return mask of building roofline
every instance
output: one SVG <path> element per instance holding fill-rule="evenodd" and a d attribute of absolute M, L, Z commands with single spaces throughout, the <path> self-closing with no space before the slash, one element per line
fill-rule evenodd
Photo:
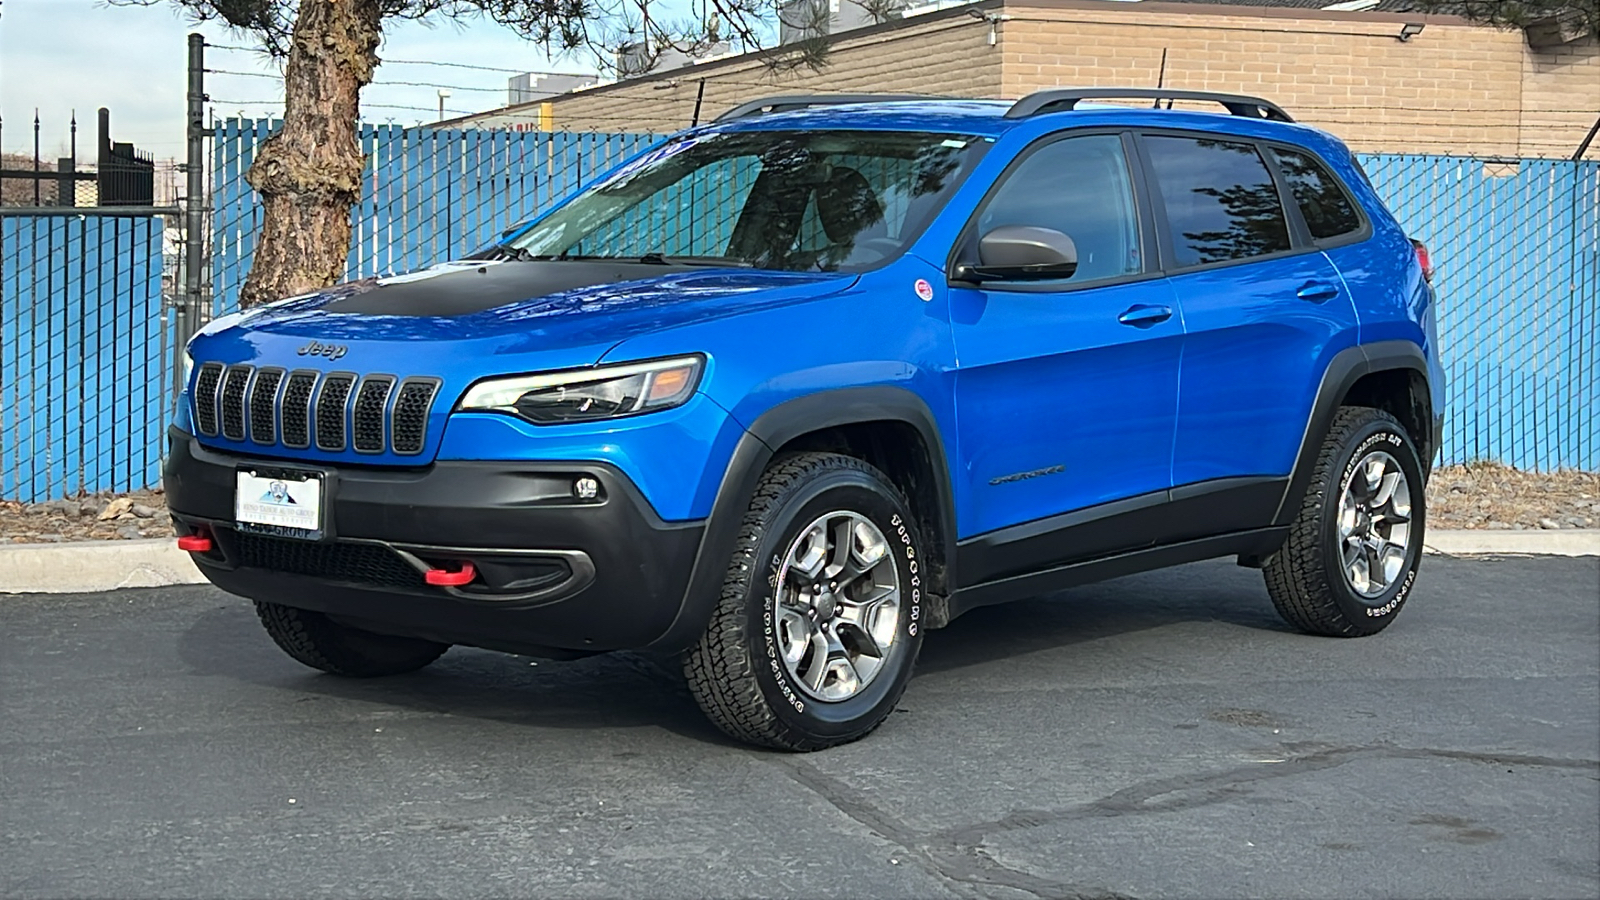
<path fill-rule="evenodd" d="M 1155 0 L 1117 3 L 1106 0 L 1004 0 L 1003 6 L 1008 9 L 1058 9 L 1080 11 L 1106 11 L 1109 7 L 1132 11 L 1197 15 L 1239 16 L 1279 19 L 1307 19 L 1327 21 L 1361 21 L 1390 23 L 1417 22 L 1446 25 L 1474 25 L 1467 20 L 1457 15 L 1411 12 L 1343 11 L 1318 8 L 1258 5 L 1246 3 L 1174 2 Z"/>
<path fill-rule="evenodd" d="M 1460 16 L 1401 12 L 1344 11 L 1315 8 L 1142 0 L 1135 2 L 1115 2 L 1111 0 L 978 0 L 972 3 L 827 35 L 829 44 L 889 33 L 927 23 L 974 16 L 972 11 L 993 12 L 1052 9 L 1097 12 L 1146 12 L 1185 15 L 1202 15 L 1333 21 L 1397 23 L 1412 22 L 1447 25 L 1474 25 Z M 497 115 L 511 115 L 537 107 L 546 102 L 558 102 L 574 96 L 603 95 L 614 91 L 667 82 L 692 81 L 727 67 L 771 59 L 786 52 L 779 46 L 753 52 L 733 55 L 668 70 L 655 71 L 533 101 L 441 120 L 424 127 L 446 128 Z M 782 86 L 774 83 L 774 91 L 782 91 Z"/>
<path fill-rule="evenodd" d="M 673 69 L 655 71 L 550 97 L 537 101 L 494 109 L 432 123 L 429 127 L 443 127 L 489 116 L 510 114 L 549 102 L 570 97 L 603 94 L 615 90 L 663 82 L 698 79 L 700 75 L 734 65 L 771 59 L 786 52 L 782 47 L 769 47 L 762 50 L 723 57 Z M 965 17 L 970 18 L 973 10 L 985 11 L 999 9 L 1004 0 L 978 0 L 972 3 L 933 12 L 830 34 L 827 41 L 830 45 L 842 40 L 883 34 L 925 23 Z M 774 91 L 782 91 L 782 85 L 773 84 Z M 1103 4 L 1106 0 L 1094 0 Z"/>

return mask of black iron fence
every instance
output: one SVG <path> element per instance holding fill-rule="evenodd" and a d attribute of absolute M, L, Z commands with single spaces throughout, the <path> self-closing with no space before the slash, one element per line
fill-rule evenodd
<path fill-rule="evenodd" d="M 68 155 L 48 160 L 41 152 L 42 124 L 37 110 L 32 119 L 32 152 L 0 153 L 0 207 L 72 208 L 87 207 L 152 207 L 156 200 L 155 180 L 156 164 L 151 155 L 138 150 L 130 143 L 111 140 L 109 110 L 102 108 L 98 111 L 95 162 L 92 169 L 81 169 L 78 160 L 78 125 L 74 113 L 69 124 Z M 5 135 L 4 120 L 0 117 L 0 147 L 4 146 Z"/>

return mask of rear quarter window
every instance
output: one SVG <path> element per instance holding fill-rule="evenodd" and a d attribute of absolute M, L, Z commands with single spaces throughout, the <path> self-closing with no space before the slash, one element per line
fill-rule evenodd
<path fill-rule="evenodd" d="M 1362 225 L 1361 218 L 1348 192 L 1326 166 L 1309 154 L 1281 148 L 1272 148 L 1272 152 L 1299 208 L 1312 237 L 1318 240 L 1327 240 L 1359 231 Z"/>

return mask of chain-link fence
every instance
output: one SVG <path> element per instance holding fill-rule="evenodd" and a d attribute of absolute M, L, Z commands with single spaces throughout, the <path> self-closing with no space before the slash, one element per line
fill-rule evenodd
<path fill-rule="evenodd" d="M 1443 462 L 1491 460 L 1538 471 L 1565 468 L 1600 470 L 1600 222 L 1600 162 L 1393 155 L 1362 157 L 1373 184 L 1411 235 L 1425 242 L 1437 267 L 1439 348 L 1448 379 Z"/>
<path fill-rule="evenodd" d="M 1600 292 L 1600 163 L 1410 155 L 1363 155 L 1362 161 L 1375 187 L 1411 235 L 1426 242 L 1438 267 L 1440 350 L 1448 373 L 1444 463 L 1492 459 L 1528 469 L 1600 468 L 1600 370 L 1597 366 Z M 407 270 L 470 252 L 517 222 L 524 221 L 655 139 L 647 135 L 484 132 L 380 127 L 363 131 L 367 190 L 353 217 L 355 232 L 347 273 L 350 278 Z M 231 121 L 218 130 L 215 146 L 214 310 L 232 310 L 248 265 L 259 207 L 243 177 L 258 143 L 271 132 L 271 123 Z"/>
<path fill-rule="evenodd" d="M 138 490 L 157 483 L 163 434 L 169 408 L 170 335 L 163 318 L 163 217 L 86 208 L 70 214 L 38 214 L 0 209 L 0 499 L 37 502 L 85 492 Z"/>
<path fill-rule="evenodd" d="M 410 129 L 394 126 L 366 126 L 361 133 L 365 163 L 362 200 L 352 212 L 352 244 L 346 274 L 349 279 L 410 270 L 458 256 L 489 243 L 505 229 L 537 215 L 579 187 L 657 140 L 651 135 Z M 211 298 L 214 315 L 235 310 L 253 252 L 261 215 L 258 197 L 244 179 L 259 145 L 276 127 L 270 122 L 230 120 L 216 127 L 212 153 Z"/>
<path fill-rule="evenodd" d="M 1376 155 L 1362 158 L 1374 185 L 1412 235 L 1428 243 L 1438 266 L 1440 352 L 1448 373 L 1444 463 L 1491 459 L 1530 469 L 1600 467 L 1600 163 Z M 161 218 L 84 210 L 85 216 L 0 216 L 0 498 L 49 499 L 82 490 L 127 489 L 154 485 L 175 355 L 163 317 L 162 262 L 171 273 L 177 256 L 170 232 L 164 254 Z M 354 235 L 346 274 L 352 278 L 414 269 L 479 248 L 655 141 L 649 134 L 518 133 L 369 127 L 362 132 L 366 164 L 363 199 L 352 214 Z M 207 304 L 212 315 L 233 310 L 252 257 L 260 213 L 257 197 L 243 178 L 271 124 L 233 121 L 217 127 L 212 150 Z"/>

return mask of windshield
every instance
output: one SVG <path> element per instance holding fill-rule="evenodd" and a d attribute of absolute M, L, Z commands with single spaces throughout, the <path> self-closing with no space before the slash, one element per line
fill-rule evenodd
<path fill-rule="evenodd" d="M 606 181 L 591 188 L 505 246 L 524 259 L 626 259 L 668 263 L 744 266 L 789 271 L 864 271 L 899 255 L 928 223 L 987 145 L 979 138 L 946 134 L 866 131 L 765 131 L 704 135 L 671 142 L 634 161 Z"/>

